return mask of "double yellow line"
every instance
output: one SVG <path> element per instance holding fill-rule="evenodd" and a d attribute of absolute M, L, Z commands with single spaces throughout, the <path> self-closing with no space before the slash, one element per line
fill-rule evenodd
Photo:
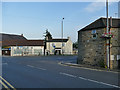
<path fill-rule="evenodd" d="M 5 80 L 3 77 L 0 76 L 0 82 L 4 86 L 4 88 L 6 88 L 7 90 L 11 90 L 11 89 L 16 90 L 9 82 Z M 9 86 L 10 88 L 7 87 Z M 3 81 L 5 81 L 3 82 Z M 4 83 L 4 82 L 6 82 Z M 5 83 L 7 83 L 5 84 Z M 6 84 L 8 84 L 6 85 Z M 7 85 L 9 85 L 7 86 Z"/>

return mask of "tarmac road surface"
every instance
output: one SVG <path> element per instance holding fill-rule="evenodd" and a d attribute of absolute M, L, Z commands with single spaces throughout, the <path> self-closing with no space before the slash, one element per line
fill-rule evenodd
<path fill-rule="evenodd" d="M 0 84 L 4 87 L 2 88 L 13 88 L 11 87 L 18 88 L 119 88 L 118 81 L 118 73 L 109 72 L 103 71 L 98 71 L 81 68 L 77 68 L 68 66 L 60 65 L 59 62 L 76 62 L 77 56 L 39 56 L 35 57 L 2 57 L 2 73 L 1 80 L 2 78 L 4 82 Z M 4 81 L 5 80 L 7 81 L 7 83 Z"/>

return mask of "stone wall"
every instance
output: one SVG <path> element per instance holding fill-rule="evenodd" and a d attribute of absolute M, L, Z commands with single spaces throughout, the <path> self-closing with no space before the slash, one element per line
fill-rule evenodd
<path fill-rule="evenodd" d="M 118 63 L 119 65 L 120 59 L 119 61 L 117 57 L 118 57 L 119 54 L 120 56 L 120 28 L 118 29 L 113 28 L 112 30 L 111 28 L 111 32 L 112 32 L 114 36 L 111 40 L 111 46 L 110 53 L 113 57 L 115 59 L 111 60 L 111 68 L 118 68 Z M 111 57 L 111 59 L 112 59 L 112 58 Z"/>
<path fill-rule="evenodd" d="M 98 38 L 94 39 L 92 34 L 92 30 L 81 31 L 77 34 L 79 34 L 78 37 L 79 42 L 78 53 L 78 63 L 83 63 L 91 65 L 100 65 L 98 64 L 104 62 L 104 59 L 105 55 L 104 57 L 105 51 L 105 40 L 101 38 L 102 35 L 104 31 L 104 29 L 96 29 L 96 33 L 97 37 Z"/>
<path fill-rule="evenodd" d="M 106 29 L 104 28 L 100 29 L 96 29 L 97 38 L 95 39 L 94 39 L 92 34 L 92 30 L 80 31 L 78 33 L 78 63 L 86 64 L 91 65 L 104 66 L 102 65 L 106 66 L 106 39 L 102 38 L 101 39 L 102 34 L 106 32 Z M 111 59 L 115 58 L 113 59 L 115 60 L 110 60 L 110 67 L 113 68 L 117 68 L 120 60 L 117 60 L 117 55 L 120 55 L 120 35 L 119 37 L 120 33 L 120 27 L 119 29 L 117 28 L 112 28 L 111 31 L 112 32 L 114 36 L 111 40 L 110 51 Z"/>

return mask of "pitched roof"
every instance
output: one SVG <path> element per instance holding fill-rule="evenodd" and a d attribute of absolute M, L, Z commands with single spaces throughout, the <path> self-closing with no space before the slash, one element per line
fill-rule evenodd
<path fill-rule="evenodd" d="M 27 40 L 27 41 L 26 45 L 29 46 L 44 46 L 44 40 Z"/>
<path fill-rule="evenodd" d="M 69 40 L 67 39 L 50 39 L 45 42 L 67 42 Z"/>
<path fill-rule="evenodd" d="M 83 28 L 80 30 L 78 31 L 82 31 L 95 29 L 102 28 L 106 28 L 107 24 L 106 25 L 107 19 L 105 18 L 100 18 L 98 19 L 87 26 Z M 112 18 L 112 27 L 115 28 L 120 28 L 120 18 Z M 110 24 L 110 17 L 109 19 L 109 26 Z"/>
<path fill-rule="evenodd" d="M 44 46 L 44 40 L 4 40 L 6 41 L 2 41 L 2 46 Z"/>
<path fill-rule="evenodd" d="M 24 36 L 20 35 L 8 34 L 6 34 L 0 33 L 0 41 L 9 40 L 27 40 Z"/>
<path fill-rule="evenodd" d="M 8 34 L 6 34 L 0 33 L 0 46 L 44 46 L 44 40 L 27 40 L 24 36 L 20 35 Z"/>
<path fill-rule="evenodd" d="M 0 38 L 1 36 L 2 38 L 0 41 L 0 46 L 44 46 L 44 40 L 28 40 L 24 37 L 20 35 L 6 34 L 0 34 Z M 45 42 L 66 42 L 69 40 L 67 39 L 50 39 Z"/>

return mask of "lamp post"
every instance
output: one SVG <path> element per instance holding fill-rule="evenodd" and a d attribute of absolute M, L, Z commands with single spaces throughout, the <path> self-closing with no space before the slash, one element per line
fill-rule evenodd
<path fill-rule="evenodd" d="M 109 46 L 110 42 L 109 44 L 109 39 L 107 39 L 106 46 L 106 54 L 107 64 L 107 68 L 110 68 L 110 53 Z M 106 33 L 109 33 L 109 24 L 108 11 L 108 0 L 106 0 L 106 11 L 107 23 L 107 28 Z"/>
<path fill-rule="evenodd" d="M 62 56 L 63 54 L 63 22 L 64 18 L 62 18 L 61 28 L 61 32 L 62 44 Z"/>

